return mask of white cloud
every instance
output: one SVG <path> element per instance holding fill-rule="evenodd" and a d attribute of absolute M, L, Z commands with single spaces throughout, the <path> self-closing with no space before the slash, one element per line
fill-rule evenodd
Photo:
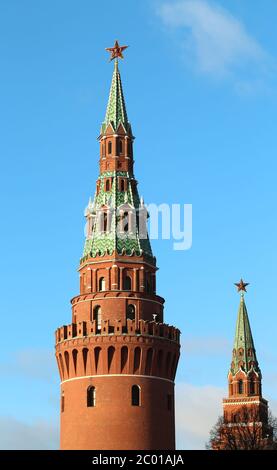
<path fill-rule="evenodd" d="M 9 357 L 9 360 L 0 362 L 0 370 L 1 374 L 12 375 L 20 375 L 34 379 L 44 380 L 48 382 L 52 382 L 54 377 L 56 379 L 58 372 L 55 356 L 55 352 L 47 349 L 27 349 L 23 350 L 17 351 Z"/>
<path fill-rule="evenodd" d="M 204 386 L 196 386 L 184 383 L 176 383 L 176 443 L 178 449 L 192 450 L 197 449 L 205 449 L 205 445 L 209 438 L 209 432 L 217 420 L 218 416 L 222 414 L 222 399 L 226 394 L 226 390 L 222 388 L 210 385 Z"/>
<path fill-rule="evenodd" d="M 59 448 L 59 433 L 58 424 L 55 422 L 50 422 L 42 420 L 38 420 L 30 424 L 21 422 L 14 418 L 9 416 L 0 418 L 0 450 L 53 450 Z"/>
<path fill-rule="evenodd" d="M 236 77 L 236 88 L 242 92 L 246 89 L 248 93 L 254 90 L 260 82 L 257 75 L 264 74 L 268 58 L 267 54 L 260 45 L 247 31 L 243 23 L 217 4 L 203 0 L 180 0 L 173 2 L 167 2 L 160 5 L 157 12 L 166 26 L 181 30 L 181 38 L 180 43 L 183 49 L 185 59 L 193 64 L 199 72 L 218 78 Z M 249 81 L 255 84 L 255 87 L 249 85 Z M 244 75 L 238 78 L 237 74 Z"/>
<path fill-rule="evenodd" d="M 176 437 L 177 449 L 193 450 L 196 449 L 205 449 L 205 445 L 208 441 L 209 437 L 209 432 L 217 420 L 218 416 L 222 414 L 222 398 L 226 396 L 227 388 L 216 387 L 211 385 L 201 386 L 197 386 L 185 383 L 176 383 Z M 0 419 L 0 449 L 4 449 L 8 450 L 17 449 L 26 450 L 55 449 L 59 449 L 59 436 L 58 415 L 55 420 L 49 421 L 38 419 L 30 423 L 25 423 L 14 418 L 15 417 L 2 416 Z M 269 399 L 269 406 L 275 416 L 277 416 L 277 400 Z"/>

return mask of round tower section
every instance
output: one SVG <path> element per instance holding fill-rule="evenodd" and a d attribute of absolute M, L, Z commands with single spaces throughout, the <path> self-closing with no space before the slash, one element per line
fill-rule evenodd
<path fill-rule="evenodd" d="M 174 380 L 179 357 L 179 331 L 172 326 L 140 320 L 138 325 L 133 320 L 129 320 L 124 328 L 120 321 L 111 326 L 109 321 L 103 321 L 99 333 L 95 321 L 69 325 L 58 329 L 56 333 L 56 354 L 61 380 L 61 449 L 175 449 Z"/>

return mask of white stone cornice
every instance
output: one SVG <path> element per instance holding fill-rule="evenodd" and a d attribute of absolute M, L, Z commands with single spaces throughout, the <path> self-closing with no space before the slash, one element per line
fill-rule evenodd
<path fill-rule="evenodd" d="M 95 378 L 95 379 L 99 378 L 116 377 L 120 377 L 121 379 L 124 377 L 133 377 L 145 379 L 152 379 L 165 381 L 174 384 L 174 381 L 164 378 L 155 376 L 141 375 L 131 374 L 127 374 L 121 373 L 123 374 L 106 374 L 92 375 L 77 377 L 67 379 L 61 382 L 61 385 L 67 382 L 78 380 L 81 380 Z"/>

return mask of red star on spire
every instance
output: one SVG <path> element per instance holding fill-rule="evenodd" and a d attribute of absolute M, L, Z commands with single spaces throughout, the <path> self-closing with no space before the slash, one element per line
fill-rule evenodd
<path fill-rule="evenodd" d="M 239 283 L 235 283 L 236 288 L 237 286 L 238 292 L 243 291 L 243 292 L 247 292 L 246 288 L 249 284 L 250 283 L 246 283 L 241 279 Z"/>
<path fill-rule="evenodd" d="M 111 53 L 110 60 L 110 61 L 114 59 L 119 57 L 119 58 L 123 59 L 124 57 L 122 53 L 123 51 L 129 47 L 130 46 L 119 46 L 119 44 L 117 40 L 116 39 L 114 46 L 115 47 L 110 48 L 106 48 L 105 50 Z"/>

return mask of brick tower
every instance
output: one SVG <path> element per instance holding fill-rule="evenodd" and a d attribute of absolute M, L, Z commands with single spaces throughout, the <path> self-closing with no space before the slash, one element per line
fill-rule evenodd
<path fill-rule="evenodd" d="M 224 421 L 222 439 L 223 447 L 225 446 L 224 439 L 228 439 L 230 444 L 237 448 L 252 448 L 256 446 L 259 448 L 264 448 L 269 445 L 272 439 L 272 429 L 268 422 L 268 402 L 262 397 L 262 377 L 257 358 L 245 301 L 244 294 L 247 284 L 242 280 L 236 285 L 241 296 L 237 320 L 231 366 L 228 375 L 229 396 L 223 400 Z"/>
<path fill-rule="evenodd" d="M 179 357 L 179 329 L 164 323 L 163 314 L 164 299 L 156 294 L 156 260 L 152 253 L 146 225 L 147 212 L 143 201 L 139 196 L 133 170 L 133 134 L 127 115 L 118 65 L 118 57 L 122 57 L 122 48 L 117 43 L 110 50 L 115 61 L 106 115 L 98 138 L 100 146 L 99 174 L 94 198 L 90 200 L 85 212 L 87 223 L 85 247 L 79 266 L 80 282 L 80 294 L 72 299 L 72 321 L 69 325 L 60 327 L 56 332 L 56 355 L 61 381 L 61 449 L 175 449 L 174 388 L 174 380 Z"/>

